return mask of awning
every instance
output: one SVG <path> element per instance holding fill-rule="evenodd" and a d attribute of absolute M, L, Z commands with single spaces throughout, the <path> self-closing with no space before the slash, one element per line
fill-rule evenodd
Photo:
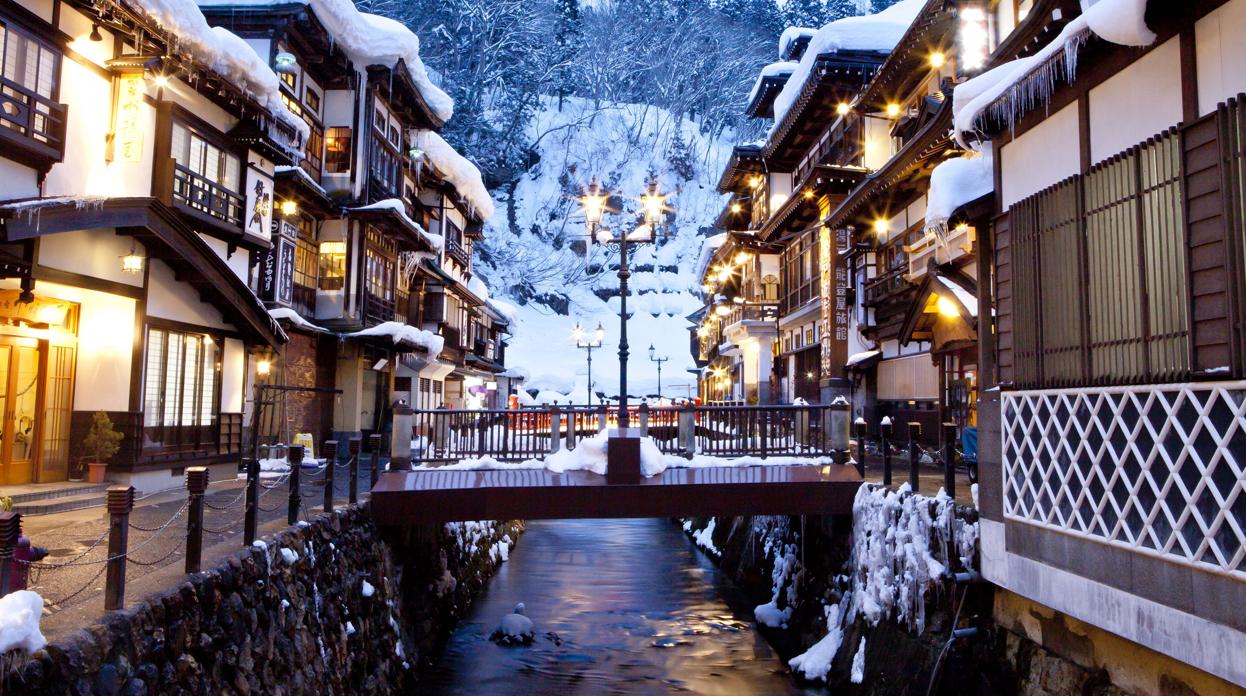
<path fill-rule="evenodd" d="M 0 216 L 7 241 L 16 241 L 76 230 L 104 228 L 115 228 L 118 234 L 131 236 L 143 245 L 149 258 L 161 260 L 172 268 L 178 278 L 192 286 L 201 298 L 221 311 L 224 318 L 252 341 L 275 347 L 287 342 L 287 336 L 256 295 L 197 233 L 184 223 L 181 215 L 154 197 L 96 199 L 84 205 L 80 198 L 41 202 L 36 209 L 16 207 L 12 204 L 0 207 Z"/>
<path fill-rule="evenodd" d="M 377 225 L 397 236 L 401 240 L 407 242 L 403 246 L 415 251 L 440 252 L 443 242 L 440 236 L 430 234 L 406 214 L 403 203 L 397 199 L 387 199 L 370 205 L 347 209 L 350 217 Z"/>
<path fill-rule="evenodd" d="M 862 352 L 856 353 L 850 356 L 845 363 L 845 369 L 858 371 L 868 369 L 877 363 L 881 357 L 882 353 L 878 350 L 868 350 Z"/>
<path fill-rule="evenodd" d="M 899 335 L 900 344 L 906 344 L 916 340 L 929 340 L 914 334 L 931 332 L 939 312 L 926 312 L 933 298 L 937 296 L 936 302 L 947 303 L 938 308 L 943 312 L 945 307 L 961 319 L 969 329 L 976 331 L 978 308 L 976 282 L 964 272 L 935 264 L 932 260 L 903 319 Z"/>

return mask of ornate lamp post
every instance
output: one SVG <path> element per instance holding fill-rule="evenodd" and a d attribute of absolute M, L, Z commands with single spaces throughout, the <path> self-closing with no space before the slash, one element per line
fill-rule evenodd
<path fill-rule="evenodd" d="M 627 337 L 627 312 L 628 280 L 631 274 L 628 264 L 629 245 L 655 241 L 657 231 L 663 226 L 666 211 L 665 196 L 659 192 L 657 178 L 652 178 L 640 200 L 644 222 L 634 230 L 617 237 L 601 224 L 607 208 L 608 195 L 600 186 L 594 177 L 581 201 L 590 242 L 606 245 L 610 249 L 618 249 L 620 256 L 619 266 L 620 328 L 619 353 L 620 371 L 620 397 L 619 426 L 621 430 L 629 428 L 627 377 L 627 363 L 629 352 Z"/>
<path fill-rule="evenodd" d="M 654 346 L 652 343 L 649 348 L 649 360 L 657 364 L 658 378 L 658 396 L 659 402 L 662 397 L 661 374 L 663 363 L 669 361 L 669 356 L 660 358 L 656 356 L 656 351 Z"/>
<path fill-rule="evenodd" d="M 591 375 L 592 351 L 602 346 L 605 331 L 600 323 L 590 337 L 578 322 L 573 329 L 576 346 L 587 351 L 587 404 L 592 405 L 592 382 Z"/>

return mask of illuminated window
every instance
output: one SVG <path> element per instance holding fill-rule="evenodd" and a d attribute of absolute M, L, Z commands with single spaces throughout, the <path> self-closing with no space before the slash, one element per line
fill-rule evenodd
<path fill-rule="evenodd" d="M 319 274 L 318 285 L 321 290 L 339 290 L 344 287 L 346 258 L 346 242 L 337 241 L 335 242 L 321 242 L 319 246 Z"/>
<path fill-rule="evenodd" d="M 327 130 L 324 138 L 325 146 L 325 152 L 324 167 L 326 172 L 333 173 L 345 173 L 351 170 L 352 132 L 350 127 L 332 127 Z"/>
<path fill-rule="evenodd" d="M 217 417 L 217 390 L 219 362 L 216 342 L 206 335 L 152 328 L 147 332 L 144 424 L 147 443 L 168 445 L 186 442 L 199 436 L 194 429 L 215 424 Z"/>
<path fill-rule="evenodd" d="M 61 59 L 60 53 L 48 46 L 0 21 L 0 73 L 6 79 L 34 92 L 40 96 L 50 99 L 54 98 Z"/>

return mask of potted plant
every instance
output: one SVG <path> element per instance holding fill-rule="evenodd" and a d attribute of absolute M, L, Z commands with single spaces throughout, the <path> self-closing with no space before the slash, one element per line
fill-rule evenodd
<path fill-rule="evenodd" d="M 99 411 L 94 414 L 91 427 L 83 441 L 83 446 L 88 453 L 89 483 L 103 483 L 108 462 L 119 450 L 121 441 L 124 437 L 122 433 L 114 429 L 111 419 L 104 411 Z"/>

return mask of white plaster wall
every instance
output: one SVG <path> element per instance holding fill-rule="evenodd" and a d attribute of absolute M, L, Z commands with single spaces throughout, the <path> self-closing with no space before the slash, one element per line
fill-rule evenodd
<path fill-rule="evenodd" d="M 29 10 L 49 23 L 53 20 L 53 0 L 17 0 L 17 4 Z"/>
<path fill-rule="evenodd" d="M 867 169 L 872 171 L 881 168 L 892 156 L 892 143 L 890 133 L 893 124 L 891 120 L 884 117 L 868 116 L 863 119 L 864 126 L 863 131 L 863 164 Z"/>
<path fill-rule="evenodd" d="M 1092 90 L 1090 94 L 1090 130 L 1091 158 L 1093 162 L 1102 161 L 1180 122 L 1183 117 L 1179 38 L 1173 37 Z"/>
<path fill-rule="evenodd" d="M 232 254 L 229 254 L 229 246 L 227 242 L 201 233 L 200 238 L 228 265 L 235 275 L 245 282 L 249 280 L 249 253 L 246 249 L 235 248 Z"/>
<path fill-rule="evenodd" d="M 1012 204 L 1079 172 L 1081 159 L 1079 139 L 1078 108 L 1076 103 L 1067 106 L 1000 149 L 1000 159 L 1003 207 L 1007 209 Z"/>
<path fill-rule="evenodd" d="M 161 261 L 153 259 L 150 264 L 147 309 L 147 315 L 213 328 L 231 328 L 222 318 L 221 312 L 211 305 L 200 301 L 198 294 L 189 284 L 177 281 L 171 268 Z"/>
<path fill-rule="evenodd" d="M 1196 22 L 1195 36 L 1199 113 L 1204 115 L 1213 111 L 1219 103 L 1246 91 L 1246 42 L 1241 39 L 1242 28 L 1246 26 L 1246 0 L 1231 0 Z"/>
<path fill-rule="evenodd" d="M 223 133 L 229 131 L 238 121 L 220 107 L 209 101 L 180 79 L 170 79 L 167 86 L 163 90 L 163 98 L 181 106 L 216 129 Z"/>
<path fill-rule="evenodd" d="M 120 236 L 111 228 L 65 232 L 41 237 L 38 249 L 38 263 L 53 268 L 135 286 L 142 286 L 143 275 L 126 273 L 121 270 L 120 257 L 130 253 L 132 242 L 131 238 Z M 146 255 L 146 251 L 140 243 L 134 247 L 140 255 Z"/>
<path fill-rule="evenodd" d="M 38 197 L 39 193 L 36 171 L 19 163 L 0 157 L 0 200 L 9 200 Z"/>
<path fill-rule="evenodd" d="M 791 173 L 782 173 L 776 172 L 769 175 L 769 184 L 767 193 L 769 197 L 769 209 L 772 214 L 785 204 L 792 194 L 792 177 Z"/>
<path fill-rule="evenodd" d="M 246 353 L 244 343 L 238 339 L 226 338 L 223 343 L 221 360 L 222 364 L 221 375 L 221 412 L 226 413 L 241 413 L 243 409 L 246 362 Z"/>
<path fill-rule="evenodd" d="M 102 66 L 114 55 L 115 36 L 112 32 L 104 30 L 100 32 L 102 40 L 98 41 L 91 41 L 90 35 L 93 24 L 87 16 L 67 4 L 62 3 L 60 14 L 60 29 L 71 38 L 69 46 L 74 52 L 96 64 Z M 65 62 L 73 60 L 66 56 Z"/>

